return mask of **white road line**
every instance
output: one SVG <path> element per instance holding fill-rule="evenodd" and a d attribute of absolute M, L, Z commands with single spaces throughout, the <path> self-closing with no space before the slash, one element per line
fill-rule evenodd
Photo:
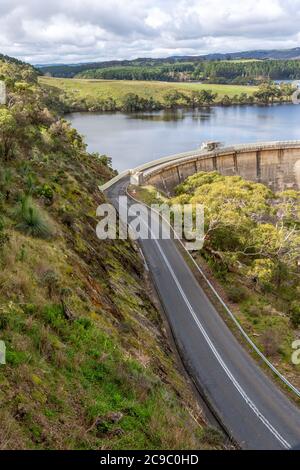
<path fill-rule="evenodd" d="M 183 243 L 170 223 L 161 215 L 162 221 L 168 225 L 171 229 L 176 239 L 181 245 L 184 250 L 191 260 L 195 267 L 199 272 L 216 297 L 225 309 L 236 326 L 245 339 L 251 346 L 257 354 L 267 365 L 277 377 L 279 377 L 282 382 L 300 398 L 300 391 L 279 372 L 276 368 L 265 356 L 247 334 L 239 322 L 235 317 L 226 304 L 220 296 L 212 284 L 208 279 L 203 271 L 187 249 Z M 133 200 L 138 203 L 141 203 L 127 192 L 127 188 L 126 191 L 127 195 Z M 159 213 L 153 209 L 145 203 L 142 203 L 145 207 L 153 211 Z"/>
<path fill-rule="evenodd" d="M 240 385 L 228 368 L 212 342 L 198 318 L 190 303 L 185 294 L 180 283 L 173 270 L 168 260 L 156 239 L 154 239 L 160 253 L 165 262 L 165 263 L 183 298 L 199 329 L 204 337 L 211 350 L 219 363 L 227 375 L 230 380 L 248 405 L 260 420 L 286 449 L 290 449 L 291 445 L 287 442 L 258 409 Z"/>
<path fill-rule="evenodd" d="M 281 435 L 268 420 L 259 410 L 250 398 L 233 375 L 223 360 L 197 316 L 194 310 L 184 292 L 180 283 L 167 258 L 159 244 L 154 234 L 148 224 L 147 225 L 143 219 L 142 222 L 149 231 L 150 231 L 152 238 L 156 245 L 176 285 L 194 320 L 202 334 L 215 357 L 222 368 L 230 380 L 247 404 L 259 419 L 281 444 L 284 448 L 289 449 L 292 447 Z M 147 212 L 147 220 L 148 218 L 148 209 Z"/>
<path fill-rule="evenodd" d="M 148 265 L 143 252 L 141 248 L 139 248 L 140 253 L 144 263 L 144 266 L 146 270 L 146 271 L 150 272 L 149 271 Z"/>

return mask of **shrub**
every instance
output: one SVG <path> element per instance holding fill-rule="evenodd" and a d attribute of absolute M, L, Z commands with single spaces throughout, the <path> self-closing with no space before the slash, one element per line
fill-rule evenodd
<path fill-rule="evenodd" d="M 69 228 L 72 228 L 75 222 L 75 216 L 73 214 L 69 212 L 66 212 L 62 214 L 61 219 L 62 223 Z"/>
<path fill-rule="evenodd" d="M 253 318 L 259 317 L 261 312 L 261 308 L 259 305 L 253 304 L 249 304 L 251 305 L 247 305 L 244 309 L 246 314 Z"/>
<path fill-rule="evenodd" d="M 228 298 L 229 300 L 235 303 L 238 303 L 246 299 L 247 295 L 245 290 L 242 288 L 238 286 L 231 286 L 227 288 L 227 292 Z"/>
<path fill-rule="evenodd" d="M 58 332 L 63 335 L 65 334 L 67 326 L 67 323 L 65 319 L 64 320 L 63 310 L 62 306 L 58 304 L 52 304 L 44 307 L 42 311 L 42 316 L 45 322 Z"/>
<path fill-rule="evenodd" d="M 47 287 L 48 293 L 48 297 L 51 299 L 56 291 L 58 291 L 59 282 L 59 278 L 56 272 L 52 270 L 48 270 L 43 274 L 42 279 L 43 284 Z"/>
<path fill-rule="evenodd" d="M 54 192 L 50 185 L 44 184 L 43 186 L 39 187 L 37 191 L 38 195 L 44 198 L 48 204 L 52 204 L 54 197 Z"/>
<path fill-rule="evenodd" d="M 205 443 L 214 446 L 218 446 L 222 444 L 224 440 L 224 437 L 221 431 L 211 426 L 206 426 L 208 427 L 204 428 L 203 427 L 201 440 Z"/>
<path fill-rule="evenodd" d="M 8 349 L 6 351 L 6 362 L 11 365 L 13 366 L 17 366 L 19 365 L 30 361 L 30 357 L 29 354 L 21 351 L 15 351 Z"/>
<path fill-rule="evenodd" d="M 30 197 L 23 197 L 15 211 L 15 217 L 17 218 L 18 222 L 15 228 L 26 234 L 34 237 L 47 239 L 52 237 L 54 235 L 54 231 L 52 226 L 43 213 L 40 208 L 35 205 Z"/>
<path fill-rule="evenodd" d="M 38 310 L 36 305 L 34 304 L 27 303 L 27 304 L 20 305 L 24 313 L 31 316 L 35 314 L 37 311 Z"/>
<path fill-rule="evenodd" d="M 263 333 L 261 340 L 265 355 L 269 357 L 275 356 L 279 351 L 280 341 L 278 332 L 274 330 L 270 329 Z"/>

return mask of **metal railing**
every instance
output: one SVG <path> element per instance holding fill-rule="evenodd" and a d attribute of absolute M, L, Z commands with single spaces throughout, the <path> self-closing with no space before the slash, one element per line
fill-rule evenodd
<path fill-rule="evenodd" d="M 101 191 L 105 191 L 126 176 L 149 169 L 153 169 L 160 165 L 165 165 L 171 162 L 185 159 L 197 156 L 213 155 L 220 154 L 232 151 L 236 151 L 243 150 L 243 151 L 256 149 L 259 150 L 270 148 L 279 148 L 300 147 L 300 140 L 294 140 L 292 141 L 265 142 L 249 144 L 241 144 L 229 147 L 220 148 L 209 152 L 205 151 L 197 150 L 169 156 L 158 159 L 139 166 L 133 170 L 128 170 L 124 171 L 103 185 L 99 187 Z M 300 397 L 300 392 L 285 376 L 280 373 L 276 367 L 272 364 L 251 339 L 230 309 L 218 293 L 203 271 L 185 247 L 183 243 L 178 236 L 171 225 L 169 224 L 174 233 L 176 238 L 192 261 L 195 266 L 217 299 L 226 311 L 242 335 L 254 351 L 276 376 L 298 397 Z M 132 196 L 127 194 L 133 199 L 140 203 Z M 146 203 L 145 206 L 149 207 Z"/>
<path fill-rule="evenodd" d="M 203 278 L 214 295 L 221 304 L 228 314 L 230 318 L 238 329 L 239 331 L 251 347 L 260 358 L 281 381 L 298 397 L 300 398 L 300 391 L 282 374 L 278 370 L 267 358 L 256 345 L 245 331 L 240 323 L 227 305 L 214 287 L 198 264 L 195 260 L 191 254 L 186 248 L 184 244 L 172 226 L 166 218 L 160 213 L 143 202 L 143 203 L 149 210 L 154 211 L 160 216 L 163 221 L 169 225 L 175 237 L 191 260 L 194 265 Z M 140 204 L 141 202 L 128 193 L 126 189 L 127 196 L 136 202 Z"/>

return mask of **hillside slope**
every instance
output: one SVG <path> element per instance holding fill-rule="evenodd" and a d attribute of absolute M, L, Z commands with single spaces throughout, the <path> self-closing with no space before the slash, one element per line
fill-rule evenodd
<path fill-rule="evenodd" d="M 0 264 L 0 339 L 5 341 L 7 349 L 7 365 L 0 365 L 0 449 L 161 449 L 215 448 L 221 445 L 219 433 L 204 425 L 202 414 L 173 357 L 161 318 L 149 296 L 141 261 L 130 241 L 99 241 L 95 234 L 97 206 L 104 200 L 97 186 L 114 175 L 107 158 L 88 154 L 82 138 L 64 121 L 58 118 L 56 111 L 60 106 L 54 94 L 39 87 L 35 70 L 29 66 L 0 59 L 0 79 L 5 80 L 8 90 L 7 106 L 0 106 Z"/>
<path fill-rule="evenodd" d="M 139 58 L 132 60 L 122 60 L 102 61 L 86 63 L 70 64 L 61 64 L 39 65 L 37 66 L 43 74 L 50 74 L 54 77 L 60 77 L 71 78 L 82 72 L 93 69 L 99 69 L 109 67 L 121 67 L 134 66 L 149 67 L 158 66 L 170 64 L 192 63 L 209 60 L 264 60 L 268 59 L 279 60 L 283 60 L 287 59 L 292 60 L 296 60 L 300 58 L 300 47 L 291 49 L 259 50 L 237 52 L 221 53 L 213 53 L 204 55 L 192 56 L 174 56 L 163 58 Z"/>

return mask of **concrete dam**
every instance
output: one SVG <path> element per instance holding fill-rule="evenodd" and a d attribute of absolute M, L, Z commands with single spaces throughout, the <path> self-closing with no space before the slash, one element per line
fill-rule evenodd
<path fill-rule="evenodd" d="M 150 184 L 166 193 L 172 194 L 175 187 L 182 182 L 189 176 L 201 171 L 209 172 L 217 171 L 224 175 L 239 175 L 247 180 L 263 183 L 275 191 L 282 191 L 288 189 L 300 190 L 300 140 L 298 141 L 272 142 L 237 145 L 229 147 L 218 147 L 212 150 L 208 149 L 201 149 L 160 159 L 141 166 L 131 172 L 131 181 L 135 184 Z"/>

